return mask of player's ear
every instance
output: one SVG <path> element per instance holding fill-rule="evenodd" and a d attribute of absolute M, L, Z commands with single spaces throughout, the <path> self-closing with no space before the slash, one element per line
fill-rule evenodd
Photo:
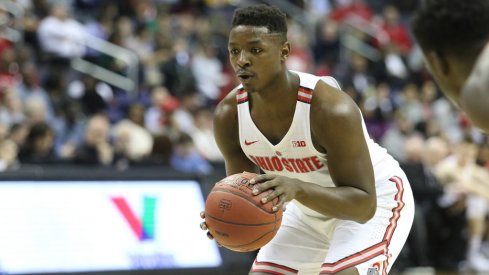
<path fill-rule="evenodd" d="M 290 53 L 290 43 L 287 41 L 282 44 L 281 53 L 281 59 L 284 63 L 285 61 L 288 57 Z"/>
<path fill-rule="evenodd" d="M 429 51 L 426 56 L 427 59 L 429 59 L 429 63 L 431 67 L 430 70 L 433 70 L 440 73 L 444 75 L 446 75 L 450 72 L 450 68 L 448 60 L 445 57 L 442 53 L 435 51 Z"/>

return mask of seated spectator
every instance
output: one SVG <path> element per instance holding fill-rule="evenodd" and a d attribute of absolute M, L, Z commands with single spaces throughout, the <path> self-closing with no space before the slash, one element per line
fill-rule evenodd
<path fill-rule="evenodd" d="M 110 165 L 113 161 L 113 154 L 114 154 L 112 146 L 109 141 L 110 124 L 108 119 L 105 115 L 97 114 L 89 118 L 85 131 L 84 139 L 81 145 L 76 149 L 73 161 L 76 164 L 99 165 Z"/>
<path fill-rule="evenodd" d="M 17 147 L 19 148 L 23 146 L 29 132 L 29 128 L 26 124 L 20 123 L 15 123 L 10 126 L 9 135 L 9 139 L 16 144 Z"/>
<path fill-rule="evenodd" d="M 0 88 L 0 123 L 8 125 L 12 125 L 18 123 L 23 123 L 25 120 L 25 116 L 22 103 L 17 93 L 13 87 L 5 88 Z"/>
<path fill-rule="evenodd" d="M 115 155 L 118 161 L 126 161 L 130 163 L 138 162 L 148 157 L 150 154 L 153 147 L 153 138 L 148 130 L 128 119 L 124 119 L 113 125 L 113 132 Z"/>
<path fill-rule="evenodd" d="M 54 151 L 54 132 L 52 128 L 45 122 L 40 121 L 32 124 L 29 130 L 26 140 L 24 144 L 20 149 L 18 156 L 20 162 L 24 164 L 28 163 L 37 164 L 46 164 L 53 163 L 57 161 Z"/>
<path fill-rule="evenodd" d="M 35 123 L 42 122 L 47 122 L 48 114 L 47 108 L 43 99 L 39 97 L 29 97 L 26 101 L 22 102 L 24 103 L 24 107 L 25 121 L 26 122 L 31 125 Z"/>
<path fill-rule="evenodd" d="M 434 166 L 442 160 L 448 153 L 448 146 L 445 141 L 439 138 L 433 138 L 425 142 L 421 135 L 415 135 L 406 139 L 405 146 L 405 158 L 401 165 L 411 184 L 416 205 L 416 211 L 412 229 L 408 238 L 407 245 L 410 251 L 409 256 L 411 266 L 433 267 L 437 266 L 437 258 L 441 253 L 437 250 L 440 246 L 440 233 L 443 229 L 442 215 L 442 211 L 437 202 L 443 193 L 443 187 L 437 180 L 433 173 Z"/>
<path fill-rule="evenodd" d="M 97 81 L 96 79 L 89 75 L 83 75 L 80 80 L 76 80 L 70 83 L 68 87 L 68 93 L 70 97 L 81 102 L 83 113 L 89 116 L 106 110 L 110 101 L 113 99 L 113 92 L 109 85 L 105 83 Z"/>
<path fill-rule="evenodd" d="M 166 99 L 172 98 L 167 88 L 163 86 L 155 86 L 151 91 L 151 105 L 146 109 L 144 117 L 145 121 L 144 123 L 146 128 L 153 134 L 161 134 L 165 125 L 165 113 L 163 109 L 163 105 Z M 176 98 L 174 101 L 177 102 Z"/>
<path fill-rule="evenodd" d="M 18 147 L 14 142 L 9 139 L 8 134 L 9 129 L 7 125 L 0 123 L 0 172 L 8 170 L 12 168 L 16 164 Z"/>
<path fill-rule="evenodd" d="M 45 89 L 41 86 L 38 77 L 38 71 L 37 66 L 33 63 L 27 63 L 22 66 L 21 70 L 22 78 L 20 83 L 17 88 L 19 97 L 23 102 L 27 101 L 32 98 L 38 98 L 41 102 L 42 100 L 45 107 L 46 117 L 47 121 L 51 121 L 54 117 L 54 110 L 53 105 L 49 96 Z"/>
<path fill-rule="evenodd" d="M 0 142 L 0 172 L 15 169 L 18 163 L 18 157 L 17 159 L 18 152 L 18 148 L 16 144 L 12 141 L 8 139 L 7 139 Z"/>
<path fill-rule="evenodd" d="M 149 156 L 140 163 L 145 164 L 168 165 L 170 164 L 170 160 L 173 150 L 173 144 L 171 140 L 167 135 L 160 134 L 153 137 L 153 146 Z"/>
<path fill-rule="evenodd" d="M 213 113 L 208 109 L 201 109 L 195 113 L 195 127 L 191 135 L 194 143 L 198 152 L 206 159 L 210 161 L 217 162 L 223 162 L 223 157 L 218 147 L 214 137 L 213 130 Z"/>
<path fill-rule="evenodd" d="M 210 44 L 212 42 L 202 42 L 198 50 L 193 56 L 192 71 L 195 78 L 197 87 L 201 95 L 205 98 L 207 102 L 216 102 L 220 95 L 220 88 L 225 85 L 228 81 L 223 73 L 223 66 L 221 62 L 217 57 L 217 47 Z"/>
<path fill-rule="evenodd" d="M 481 253 L 481 247 L 483 234 L 485 230 L 485 221 L 488 214 L 489 206 L 489 173 L 483 168 L 476 165 L 477 146 L 470 140 L 466 139 L 456 146 L 454 154 L 439 163 L 436 169 L 436 174 L 439 180 L 444 184 L 444 188 L 446 192 L 445 196 L 441 198 L 441 202 L 447 205 L 451 205 L 458 201 L 463 201 L 466 209 L 468 228 L 468 247 L 466 255 L 467 263 L 467 268 L 476 272 L 489 272 L 489 259 Z"/>
<path fill-rule="evenodd" d="M 18 59 L 17 53 L 14 48 L 6 48 L 0 55 L 0 87 L 7 87 L 14 86 L 18 84 L 18 80 L 20 75 Z"/>
<path fill-rule="evenodd" d="M 208 174 L 212 171 L 212 167 L 203 157 L 199 155 L 196 149 L 192 139 L 188 134 L 182 133 L 174 142 L 174 149 L 170 161 L 171 166 L 175 169 L 183 172 L 190 173 L 204 174 Z"/>
<path fill-rule="evenodd" d="M 61 103 L 59 115 L 58 116 L 54 128 L 56 132 L 55 146 L 56 154 L 63 159 L 72 159 L 74 156 L 76 148 L 79 147 L 82 142 L 86 123 L 86 119 L 81 110 L 81 107 L 78 101 L 71 100 L 67 100 Z"/>

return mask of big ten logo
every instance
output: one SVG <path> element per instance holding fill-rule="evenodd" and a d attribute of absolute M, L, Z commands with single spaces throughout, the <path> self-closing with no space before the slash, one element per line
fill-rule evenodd
<path fill-rule="evenodd" d="M 230 200 L 222 199 L 218 202 L 218 208 L 222 211 L 220 212 L 229 211 L 232 207 L 232 202 Z"/>
<path fill-rule="evenodd" d="M 299 141 L 292 141 L 293 148 L 294 147 L 306 147 L 306 142 L 302 140 L 297 140 Z"/>

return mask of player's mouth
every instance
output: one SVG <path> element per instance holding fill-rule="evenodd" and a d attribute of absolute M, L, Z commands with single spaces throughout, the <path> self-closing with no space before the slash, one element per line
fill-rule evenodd
<path fill-rule="evenodd" d="M 246 83 L 250 81 L 254 76 L 252 73 L 246 72 L 245 72 L 242 71 L 237 73 L 237 77 L 241 83 Z"/>

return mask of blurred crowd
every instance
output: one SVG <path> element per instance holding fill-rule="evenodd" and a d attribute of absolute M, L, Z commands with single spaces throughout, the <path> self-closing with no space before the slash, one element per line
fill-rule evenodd
<path fill-rule="evenodd" d="M 122 169 L 140 165 L 165 165 L 184 172 L 208 174 L 223 160 L 213 137 L 213 108 L 238 83 L 227 59 L 227 36 L 233 11 L 237 6 L 267 1 L 195 0 L 17 0 L 0 2 L 0 171 L 14 170 L 29 164 L 59 164 L 100 165 Z M 489 272 L 489 248 L 487 220 L 489 193 L 489 144 L 485 136 L 479 131 L 443 97 L 424 65 L 423 58 L 410 33 L 408 20 L 420 1 L 404 0 L 290 0 L 279 2 L 290 17 L 289 35 L 292 51 L 287 63 L 288 69 L 333 76 L 360 107 L 371 137 L 383 146 L 402 164 L 413 186 L 417 209 L 413 230 L 399 264 L 405 267 L 424 266 L 454 270 L 469 269 Z M 128 90 L 101 80 L 99 71 L 81 73 L 72 67 L 74 60 L 82 59 L 123 77 L 130 77 L 126 60 L 91 47 L 87 37 L 96 37 L 133 52 L 138 56 L 136 89 Z M 10 29 L 20 31 L 20 39 L 8 34 Z M 8 7 L 13 4 L 21 9 L 22 13 L 15 13 Z"/>

